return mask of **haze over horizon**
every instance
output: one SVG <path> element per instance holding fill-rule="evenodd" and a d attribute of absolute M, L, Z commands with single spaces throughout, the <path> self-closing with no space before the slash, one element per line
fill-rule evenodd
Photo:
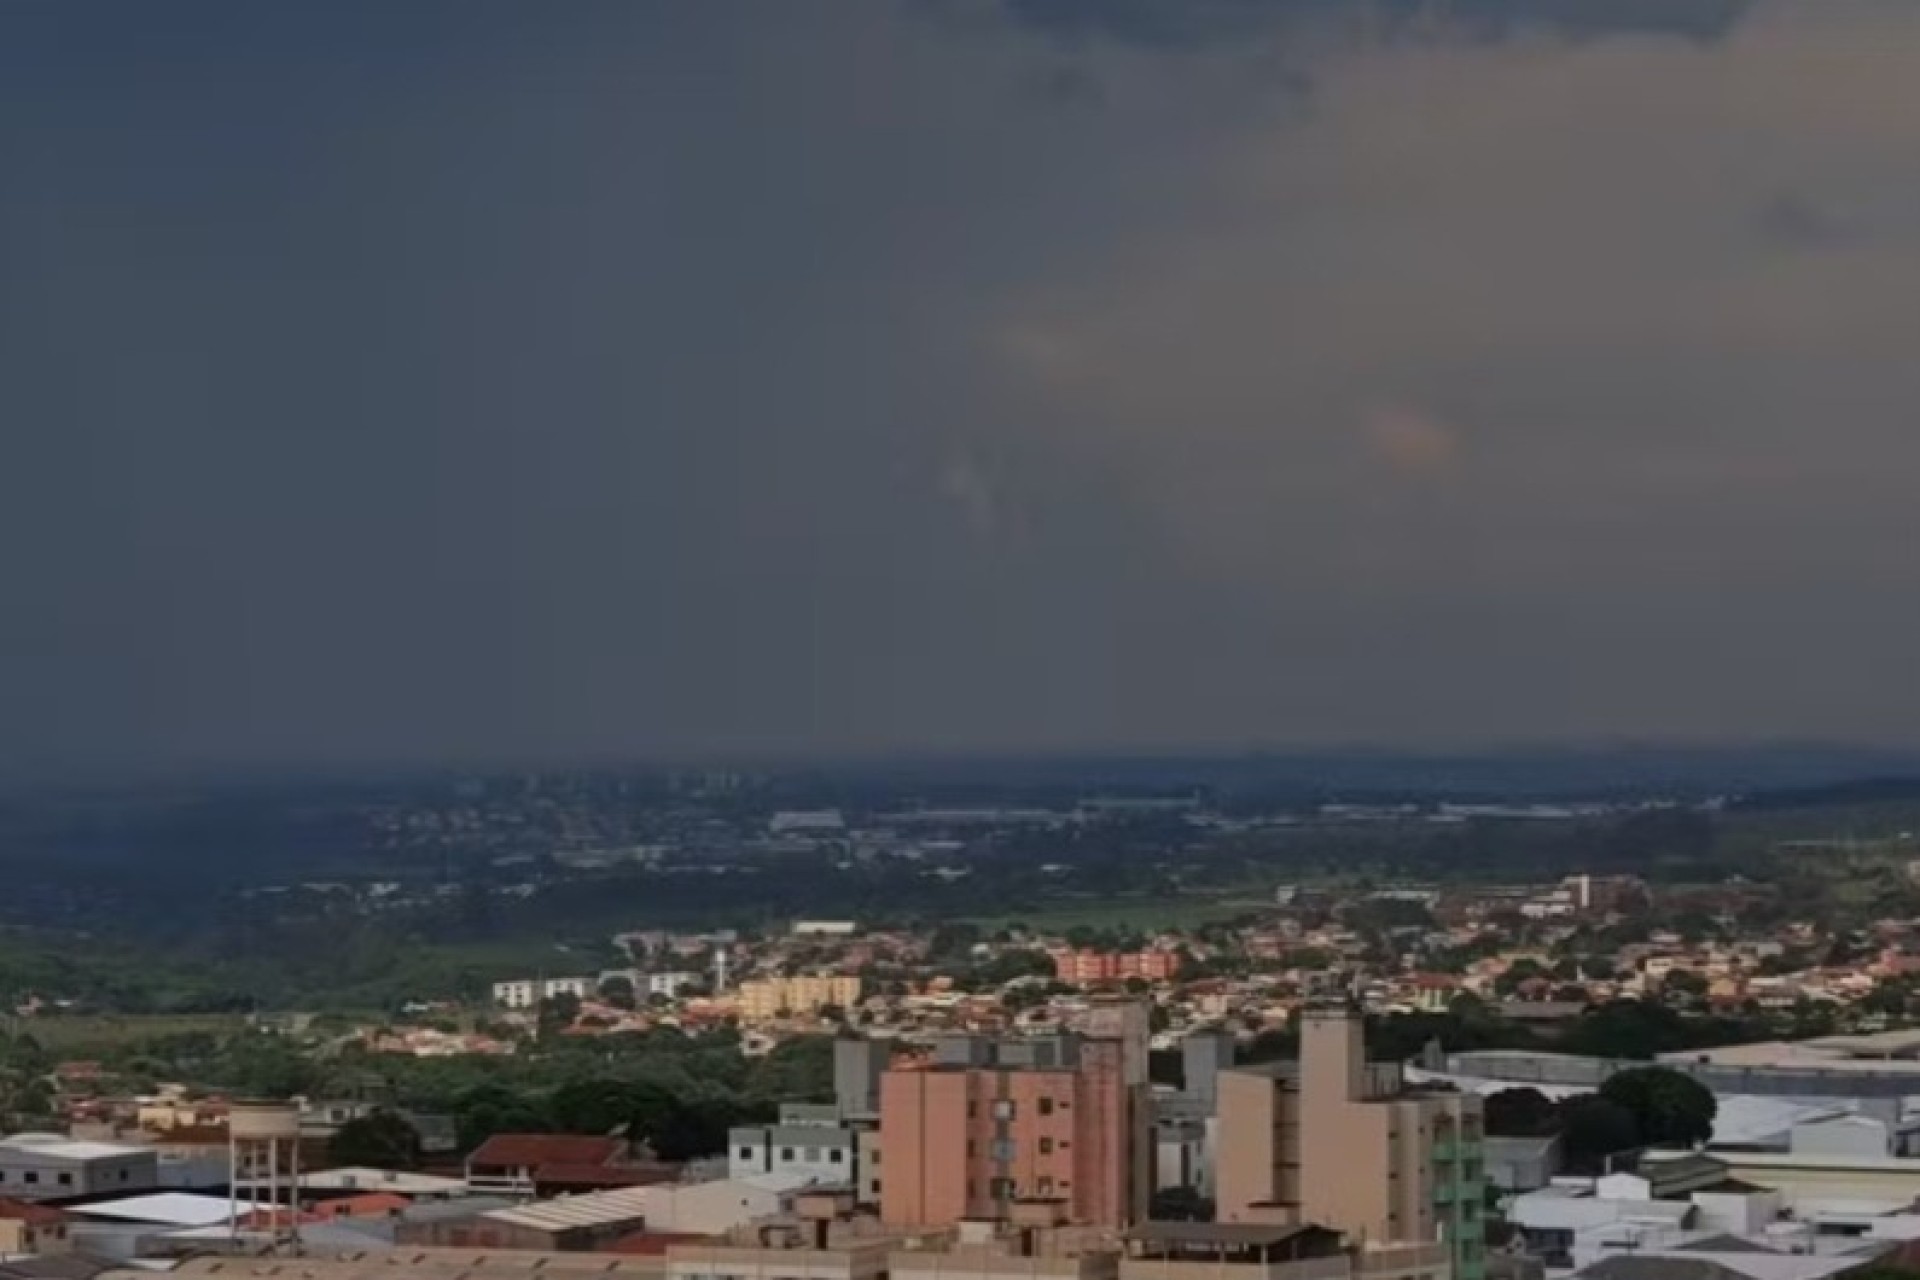
<path fill-rule="evenodd" d="M 769 753 L 804 756 L 1303 744 L 1808 740 L 1918 746 L 1920 366 L 1908 349 L 1920 323 L 1920 7 L 1897 0 L 1374 0 L 906 0 L 874 5 L 343 0 L 325 5 L 24 0 L 0 7 L 0 474 L 0 771 Z"/>

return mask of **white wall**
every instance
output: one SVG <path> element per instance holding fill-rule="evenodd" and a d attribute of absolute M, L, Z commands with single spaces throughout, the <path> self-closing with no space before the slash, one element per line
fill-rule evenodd
<path fill-rule="evenodd" d="M 689 1185 L 663 1185 L 647 1188 L 644 1210 L 648 1231 L 718 1236 L 756 1219 L 780 1213 L 789 1196 L 732 1179 Z"/>
<path fill-rule="evenodd" d="M 1761 1191 L 1750 1193 L 1713 1192 L 1695 1192 L 1691 1198 L 1698 1211 L 1696 1225 L 1700 1228 L 1742 1235 L 1759 1233 L 1778 1219 L 1785 1206 L 1784 1196 L 1778 1191 Z"/>

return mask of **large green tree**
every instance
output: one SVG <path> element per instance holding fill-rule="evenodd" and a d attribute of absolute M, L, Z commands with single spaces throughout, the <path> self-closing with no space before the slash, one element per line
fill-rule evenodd
<path fill-rule="evenodd" d="M 421 1137 L 412 1124 L 396 1112 L 384 1108 L 344 1123 L 328 1142 L 328 1157 L 339 1166 L 367 1166 L 391 1170 L 405 1170 L 417 1167 L 421 1157 Z"/>
<path fill-rule="evenodd" d="M 1516 1087 L 1496 1091 L 1484 1099 L 1484 1126 L 1488 1135 L 1504 1137 L 1538 1137 L 1557 1132 L 1562 1124 L 1559 1112 L 1553 1101 L 1538 1090 L 1530 1087 Z"/>
<path fill-rule="evenodd" d="M 1600 1087 L 1600 1096 L 1633 1114 L 1645 1145 L 1693 1148 L 1710 1140 L 1718 1107 L 1712 1092 L 1690 1076 L 1667 1067 L 1647 1065 L 1615 1073 Z"/>
<path fill-rule="evenodd" d="M 1560 1126 L 1565 1156 L 1570 1170 L 1594 1173 L 1603 1170 L 1608 1157 L 1632 1151 L 1642 1145 L 1640 1130 L 1633 1112 L 1618 1103 L 1597 1094 L 1585 1094 L 1568 1099 L 1560 1105 Z"/>

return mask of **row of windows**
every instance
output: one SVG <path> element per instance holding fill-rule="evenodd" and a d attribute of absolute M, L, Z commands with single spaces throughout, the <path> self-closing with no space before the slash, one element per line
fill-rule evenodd
<path fill-rule="evenodd" d="M 1018 1117 L 1017 1103 L 1012 1100 L 1002 1099 L 992 1102 L 991 1117 L 997 1120 L 1010 1121 Z M 1064 1111 L 1070 1109 L 1070 1103 L 1065 1100 L 1056 1100 L 1051 1097 L 1043 1096 L 1036 1101 L 1036 1113 L 1043 1117 L 1053 1115 L 1056 1109 Z M 978 1118 L 978 1103 L 970 1100 L 967 1105 L 967 1114 L 969 1118 Z"/>
<path fill-rule="evenodd" d="M 804 1150 L 804 1161 L 817 1164 L 822 1158 L 822 1147 L 809 1147 L 802 1149 L 784 1147 L 779 1150 L 779 1160 L 784 1163 L 795 1163 L 797 1151 Z M 845 1150 L 841 1148 L 827 1148 L 825 1158 L 828 1163 L 840 1164 L 845 1162 Z M 744 1161 L 756 1159 L 757 1148 L 744 1146 L 739 1149 L 739 1158 Z"/>
<path fill-rule="evenodd" d="M 28 1185 L 34 1185 L 42 1182 L 41 1171 L 29 1169 L 20 1173 L 19 1181 Z M 53 1180 L 60 1186 L 74 1186 L 74 1175 L 70 1172 L 59 1172 Z M 0 1169 L 0 1183 L 6 1183 L 11 1175 L 9 1170 Z M 128 1172 L 122 1169 L 119 1174 L 119 1180 L 123 1182 L 128 1180 Z"/>
<path fill-rule="evenodd" d="M 989 1199 L 1001 1201 L 1017 1198 L 1020 1194 L 1017 1180 L 1003 1177 L 989 1179 L 987 1186 Z M 1043 1196 L 1071 1190 L 1071 1180 L 1056 1180 L 1049 1177 L 1042 1177 L 1035 1180 L 1034 1195 Z M 966 1189 L 967 1198 L 971 1200 L 977 1196 L 978 1184 L 968 1181 Z"/>
<path fill-rule="evenodd" d="M 991 1158 L 997 1161 L 1007 1162 L 1013 1160 L 1017 1153 L 1017 1143 L 1011 1139 L 998 1139 L 991 1144 Z M 1049 1137 L 1042 1137 L 1037 1140 L 1037 1150 L 1040 1155 L 1052 1155 L 1056 1150 L 1065 1151 L 1071 1149 L 1071 1143 L 1064 1139 L 1059 1140 Z M 967 1143 L 967 1154 L 970 1158 L 978 1155 L 976 1140 L 969 1139 Z"/>

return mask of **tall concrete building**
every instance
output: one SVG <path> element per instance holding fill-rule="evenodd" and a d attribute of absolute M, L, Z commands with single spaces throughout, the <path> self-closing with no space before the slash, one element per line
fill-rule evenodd
<path fill-rule="evenodd" d="M 888 1041 L 843 1036 L 835 1039 L 833 1063 L 835 1097 L 842 1119 L 877 1116 L 881 1078 L 891 1059 L 893 1045 Z"/>
<path fill-rule="evenodd" d="M 1454 1280 L 1483 1280 L 1485 1273 L 1481 1104 L 1478 1096 L 1411 1088 L 1404 1082 L 1399 1064 L 1366 1061 L 1361 1014 L 1346 1008 L 1308 1010 L 1303 1020 L 1300 1061 L 1224 1071 L 1218 1075 L 1219 1141 L 1216 1176 L 1219 1221 L 1227 1223 L 1307 1223 L 1335 1229 L 1362 1243 L 1445 1241 L 1452 1256 Z"/>
<path fill-rule="evenodd" d="M 1218 1078 L 1221 1072 L 1232 1068 L 1237 1046 L 1235 1038 L 1224 1030 L 1206 1029 L 1191 1033 L 1181 1043 L 1184 1081 L 1182 1095 L 1204 1114 L 1212 1114 L 1217 1101 Z"/>
<path fill-rule="evenodd" d="M 882 1220 L 891 1227 L 946 1227 L 965 1218 L 1005 1218 L 1017 1201 L 1051 1200 L 1064 1222 L 1118 1230 L 1144 1218 L 1152 1183 L 1151 1100 L 1144 1067 L 1129 1039 L 1063 1034 L 1033 1039 L 994 1041 L 964 1037 L 941 1043 L 934 1060 L 891 1069 L 882 1077 L 878 1179 Z M 1131 1028 L 1131 1020 L 1115 1012 L 1109 1025 Z"/>

